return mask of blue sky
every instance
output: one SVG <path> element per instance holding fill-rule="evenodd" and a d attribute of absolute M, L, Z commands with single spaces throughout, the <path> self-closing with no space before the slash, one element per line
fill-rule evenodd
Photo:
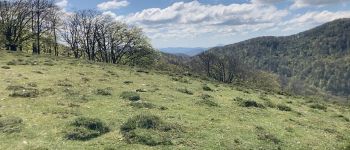
<path fill-rule="evenodd" d="M 141 27 L 145 33 L 150 39 L 154 47 L 158 48 L 171 47 L 210 47 L 220 45 L 230 44 L 258 36 L 282 36 L 297 33 L 338 18 L 350 18 L 350 0 L 57 0 L 57 4 L 68 12 L 83 9 L 94 9 L 111 16 L 116 20 Z"/>

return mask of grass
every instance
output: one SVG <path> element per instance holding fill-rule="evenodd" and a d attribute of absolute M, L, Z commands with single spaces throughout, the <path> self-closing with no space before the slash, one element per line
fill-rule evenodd
<path fill-rule="evenodd" d="M 162 145 L 172 145 L 173 143 L 172 141 L 174 137 L 174 134 L 177 134 L 180 130 L 181 132 L 181 127 L 175 124 L 173 125 L 164 122 L 160 117 L 153 115 L 145 115 L 144 114 L 140 115 L 134 116 L 128 119 L 128 121 L 123 124 L 120 129 L 123 135 L 125 140 L 129 143 L 137 143 L 151 146 Z"/>
<path fill-rule="evenodd" d="M 141 99 L 140 95 L 136 92 L 130 91 L 127 91 L 123 92 L 120 96 L 121 98 L 130 100 L 131 101 L 137 101 Z"/>
<path fill-rule="evenodd" d="M 6 66 L 9 61 L 21 59 L 38 63 L 34 66 L 30 63 L 23 65 L 10 65 L 11 69 L 5 70 L 0 68 L 0 120 L 14 116 L 22 119 L 17 127 L 13 126 L 16 132 L 8 133 L 0 132 L 0 149 L 16 149 L 20 150 L 35 149 L 63 149 L 67 150 L 84 149 L 161 149 L 281 149 L 285 150 L 304 149 L 344 149 L 349 145 L 350 137 L 349 123 L 350 113 L 349 106 L 326 103 L 327 111 L 318 111 L 309 107 L 308 98 L 297 98 L 271 93 L 265 94 L 263 99 L 260 98 L 263 92 L 249 89 L 221 84 L 214 87 L 215 83 L 190 77 L 178 77 L 191 82 L 181 82 L 172 80 L 173 77 L 150 70 L 146 73 L 137 72 L 129 67 L 98 63 L 91 63 L 87 61 L 52 57 L 54 66 L 43 65 L 47 57 L 34 56 L 26 57 L 26 54 L 0 52 L 0 66 Z M 99 120 L 108 127 L 109 131 L 88 140 L 70 140 L 66 138 L 66 133 L 79 127 L 71 125 L 75 118 L 85 117 Z M 141 114 L 158 117 L 162 125 L 149 125 L 150 128 L 138 127 L 132 130 L 128 130 L 128 135 L 133 135 L 138 139 L 132 138 L 129 143 L 121 128 L 130 119 Z M 131 91 L 140 95 L 141 102 L 153 104 L 156 108 L 150 109 L 127 99 L 120 97 L 123 91 Z M 13 97 L 9 96 L 16 89 L 33 88 L 39 90 L 39 95 L 32 98 Z M 266 109 L 241 107 L 239 101 L 252 100 L 259 104 L 265 105 Z M 281 111 L 266 105 L 266 97 L 273 104 L 285 104 L 293 109 L 289 112 Z M 206 105 L 198 105 L 197 102 L 207 98 L 216 103 L 221 107 L 210 107 Z M 96 94 L 97 89 L 105 89 L 111 87 L 111 96 Z M 203 84 L 213 85 L 214 91 L 203 91 Z M 185 87 L 193 93 L 193 95 L 182 93 L 177 90 Z M 85 133 L 86 127 L 82 129 L 76 129 L 76 134 Z M 148 92 L 137 93 L 136 89 L 147 89 Z M 27 83 L 36 83 L 37 87 L 32 87 Z M 108 82 L 98 81 L 106 78 Z M 39 74 L 32 71 L 39 71 L 44 74 Z M 133 81 L 125 85 L 124 81 Z M 263 131 L 258 130 L 257 127 L 262 127 Z M 13 85 L 9 91 L 5 89 Z M 299 112 L 303 115 L 298 115 L 294 112 Z M 288 100 L 294 103 L 287 104 Z M 82 80 L 83 77 L 90 80 Z M 58 85 L 61 80 L 63 84 Z M 10 129 L 11 125 L 6 126 Z"/>
<path fill-rule="evenodd" d="M 101 119 L 82 117 L 78 117 L 80 118 L 77 118 L 71 123 L 70 124 L 71 129 L 68 128 L 68 131 L 66 131 L 65 138 L 69 140 L 89 140 L 93 138 L 95 138 L 109 132 L 109 127 L 105 125 L 105 123 L 100 120 Z"/>
<path fill-rule="evenodd" d="M 21 118 L 17 117 L 1 117 L 0 120 L 0 133 L 7 133 L 7 134 L 11 133 L 20 132 L 22 127 L 22 124 L 23 120 Z"/>

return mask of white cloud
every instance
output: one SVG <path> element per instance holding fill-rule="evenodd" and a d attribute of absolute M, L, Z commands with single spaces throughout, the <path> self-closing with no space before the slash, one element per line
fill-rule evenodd
<path fill-rule="evenodd" d="M 283 0 L 251 0 L 247 3 L 226 5 L 220 4 L 213 5 L 200 3 L 199 1 L 185 2 L 177 2 L 165 8 L 151 8 L 123 16 L 119 16 L 108 10 L 104 14 L 112 17 L 119 21 L 142 27 L 147 35 L 154 41 L 155 46 L 174 45 L 173 43 L 180 43 L 184 46 L 193 45 L 197 46 L 210 45 L 214 45 L 220 43 L 231 43 L 257 36 L 268 35 L 287 35 L 303 31 L 330 21 L 340 18 L 350 18 L 350 11 L 313 11 L 295 15 L 290 13 L 294 10 L 287 9 L 278 9 L 274 4 Z"/>
<path fill-rule="evenodd" d="M 104 2 L 97 5 L 97 8 L 101 10 L 105 10 L 118 9 L 122 7 L 125 7 L 129 5 L 130 3 L 126 0 L 113 0 L 105 2 Z"/>
<path fill-rule="evenodd" d="M 61 8 L 63 8 L 67 7 L 68 3 L 68 0 L 61 0 L 59 1 L 58 1 L 54 4 L 57 6 Z"/>
<path fill-rule="evenodd" d="M 263 5 L 251 3 L 224 5 L 220 4 L 214 5 L 203 4 L 197 1 L 187 2 L 177 2 L 170 6 L 163 9 L 157 8 L 144 9 L 143 11 L 127 15 L 122 18 L 129 24 L 135 24 L 141 26 L 151 38 L 169 38 L 171 37 L 176 38 L 193 37 L 205 34 L 232 34 L 235 32 L 239 32 L 249 30 L 259 30 L 275 24 L 288 14 L 288 11 L 284 10 L 279 10 L 273 6 Z"/>
<path fill-rule="evenodd" d="M 343 18 L 350 18 L 350 11 L 340 11 L 336 12 L 324 11 L 315 11 L 313 12 L 308 12 L 304 14 L 298 15 L 292 19 L 284 22 L 280 24 L 282 30 L 293 30 L 309 28 L 314 27 L 318 25 L 338 19 Z"/>
<path fill-rule="evenodd" d="M 350 0 L 294 0 L 294 4 L 290 7 L 294 9 L 295 9 L 311 6 L 324 6 L 332 4 L 336 4 L 341 3 L 350 2 Z"/>
<path fill-rule="evenodd" d="M 274 4 L 279 3 L 284 1 L 286 0 L 251 0 L 252 3 L 261 4 Z"/>

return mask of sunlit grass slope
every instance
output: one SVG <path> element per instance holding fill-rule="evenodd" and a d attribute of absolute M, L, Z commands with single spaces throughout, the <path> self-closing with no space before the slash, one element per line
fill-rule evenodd
<path fill-rule="evenodd" d="M 348 106 L 321 102 L 315 99 L 297 98 L 274 94 L 204 81 L 186 76 L 168 75 L 149 70 L 132 68 L 65 58 L 43 57 L 0 51 L 0 149 L 104 149 L 254 149 L 346 149 L 350 144 L 350 111 Z"/>

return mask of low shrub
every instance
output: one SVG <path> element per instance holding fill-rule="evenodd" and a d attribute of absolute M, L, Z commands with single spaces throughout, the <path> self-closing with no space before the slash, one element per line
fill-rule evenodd
<path fill-rule="evenodd" d="M 23 89 L 13 90 L 11 94 L 8 96 L 14 97 L 29 98 L 34 98 L 38 96 L 39 94 L 39 90 L 32 88 L 25 88 Z"/>
<path fill-rule="evenodd" d="M 76 118 L 71 124 L 70 122 L 70 128 L 65 135 L 65 138 L 69 140 L 89 140 L 93 138 L 95 138 L 104 134 L 110 131 L 109 127 L 103 122 L 100 119 L 83 117 L 78 117 L 80 118 Z"/>
<path fill-rule="evenodd" d="M 130 100 L 131 101 L 137 101 L 141 99 L 140 95 L 136 92 L 132 91 L 127 91 L 123 92 L 120 96 L 121 98 Z"/>
<path fill-rule="evenodd" d="M 150 72 L 142 69 L 138 69 L 139 70 L 135 70 L 137 71 L 135 72 L 142 73 L 148 74 Z"/>
<path fill-rule="evenodd" d="M 152 103 L 140 101 L 141 102 L 133 102 L 130 104 L 132 107 L 139 108 L 144 108 L 151 109 L 156 107 L 156 105 L 152 104 Z"/>
<path fill-rule="evenodd" d="M 21 118 L 17 117 L 1 117 L 0 120 L 0 132 L 5 133 L 11 133 L 20 132 L 22 128 L 22 124 L 23 120 Z"/>
<path fill-rule="evenodd" d="M 134 82 L 132 81 L 125 81 L 122 83 L 127 84 L 132 84 Z"/>
<path fill-rule="evenodd" d="M 265 108 L 264 105 L 257 102 L 253 100 L 245 100 L 241 101 L 239 105 L 242 107 L 250 107 L 261 108 Z"/>
<path fill-rule="evenodd" d="M 0 68 L 5 69 L 12 69 L 8 66 L 3 66 Z"/>
<path fill-rule="evenodd" d="M 123 136 L 128 143 L 137 143 L 151 146 L 162 145 L 171 145 L 172 143 L 172 139 L 177 136 L 175 135 L 183 130 L 181 128 L 179 125 L 171 125 L 162 121 L 158 116 L 150 115 L 138 115 L 128 119 L 128 121 L 123 124 L 120 129 L 123 135 Z"/>
<path fill-rule="evenodd" d="M 177 89 L 177 91 L 178 91 L 185 94 L 191 95 L 195 94 L 194 93 L 186 88 L 181 88 L 183 89 Z"/>
<path fill-rule="evenodd" d="M 184 83 L 189 84 L 191 83 L 190 80 L 187 79 L 182 77 L 183 76 L 179 77 L 176 77 L 170 78 L 174 81 L 180 82 Z"/>
<path fill-rule="evenodd" d="M 147 92 L 147 89 L 137 89 L 136 92 Z"/>
<path fill-rule="evenodd" d="M 273 142 L 274 144 L 278 144 L 282 142 L 280 139 L 279 139 L 274 135 L 266 131 L 264 128 L 260 127 L 256 127 L 257 132 L 258 140 L 268 141 L 269 142 Z"/>
<path fill-rule="evenodd" d="M 98 95 L 107 96 L 113 95 L 112 94 L 112 88 L 108 87 L 109 88 L 101 89 L 97 89 L 95 93 Z"/>
<path fill-rule="evenodd" d="M 45 63 L 44 61 L 43 65 L 48 66 L 54 66 L 56 64 L 51 60 L 45 60 Z"/>
<path fill-rule="evenodd" d="M 68 87 L 72 87 L 73 85 L 71 81 L 67 79 L 63 80 L 58 80 L 57 86 L 58 85 L 59 86 Z"/>
<path fill-rule="evenodd" d="M 327 106 L 317 103 L 309 105 L 310 108 L 322 110 L 326 111 L 327 110 Z"/>
<path fill-rule="evenodd" d="M 217 107 L 219 106 L 218 103 L 217 103 L 214 101 L 212 96 L 207 94 L 202 94 L 204 95 L 199 96 L 203 99 L 199 101 L 195 104 L 210 106 L 208 107 Z"/>
<path fill-rule="evenodd" d="M 282 104 L 278 104 L 277 107 L 278 110 L 283 111 L 292 111 L 292 110 L 289 106 Z"/>
<path fill-rule="evenodd" d="M 207 85 L 203 85 L 202 88 L 204 91 L 213 91 L 213 89 L 212 89 Z"/>
<path fill-rule="evenodd" d="M 11 85 L 7 87 L 6 90 L 23 90 L 26 88 L 24 86 L 20 85 Z"/>

